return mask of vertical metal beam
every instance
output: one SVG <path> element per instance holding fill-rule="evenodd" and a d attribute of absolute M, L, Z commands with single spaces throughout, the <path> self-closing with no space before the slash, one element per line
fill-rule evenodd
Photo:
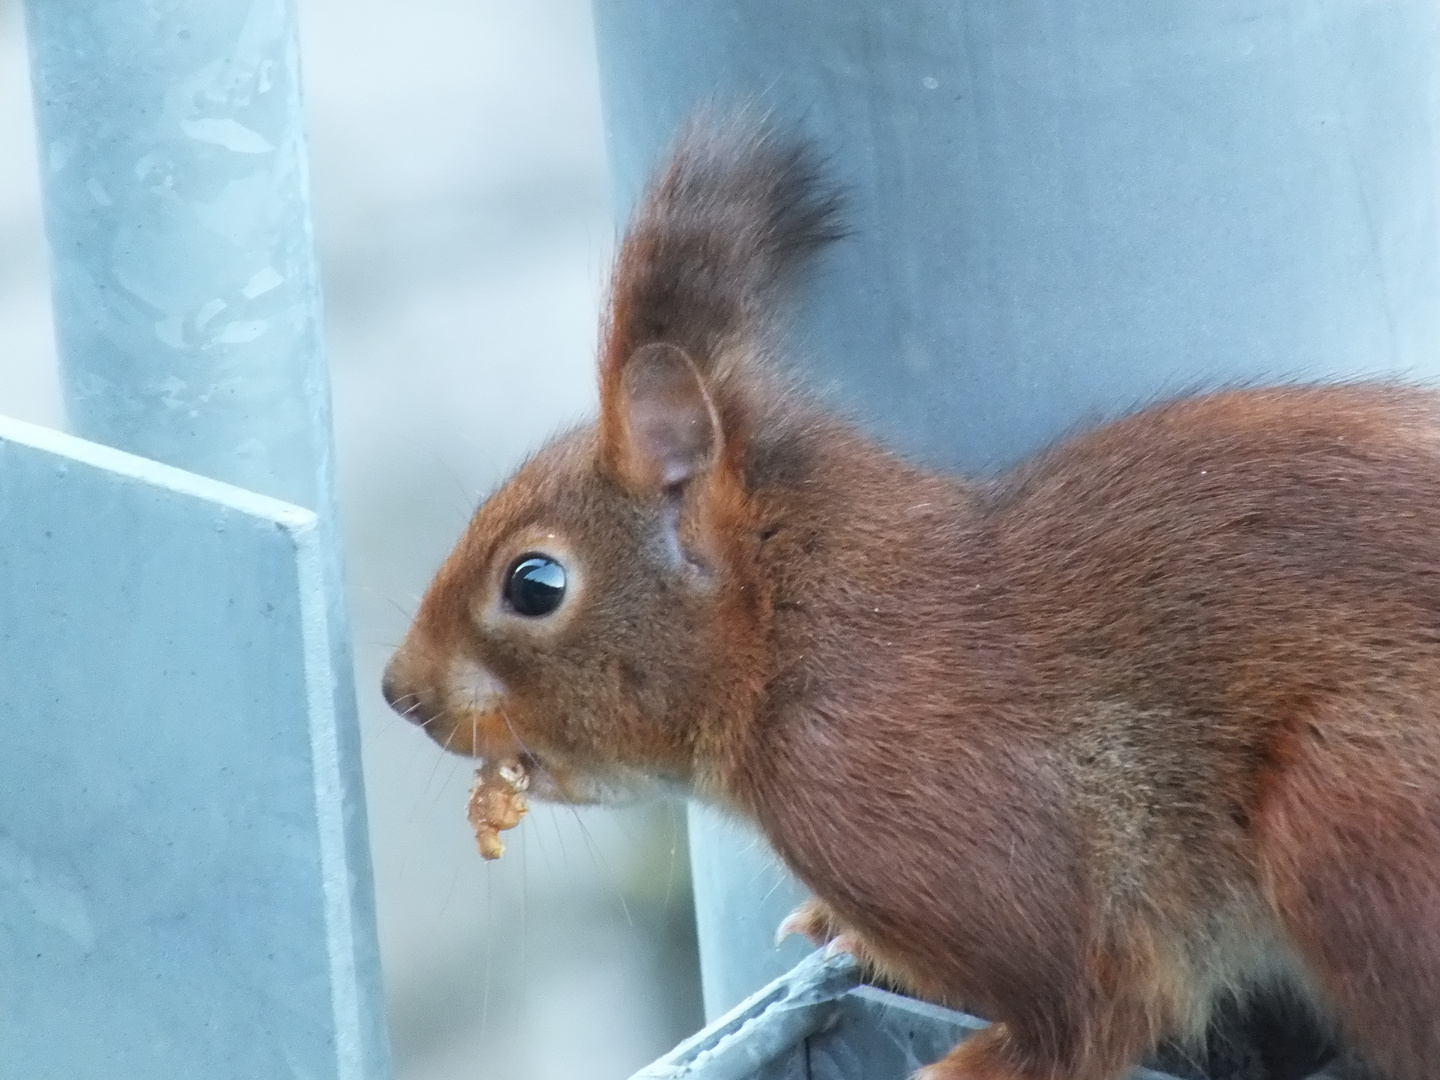
<path fill-rule="evenodd" d="M 980 469 L 1009 462 L 1076 424 L 1116 414 L 1156 396 L 1224 382 L 1382 373 L 1440 375 L 1440 8 L 1430 0 L 924 0 L 899 6 L 840 0 L 594 0 L 602 89 L 618 203 L 626 208 L 682 116 L 699 102 L 755 99 L 820 139 L 851 192 L 853 236 L 832 255 L 810 300 L 799 362 L 854 413 L 893 444 L 936 463 Z M 778 971 L 783 962 L 731 941 L 725 915 L 755 870 L 748 855 L 704 841 L 694 845 L 702 959 L 712 972 L 722 956 L 729 984 L 706 994 L 712 1016 Z"/>
<path fill-rule="evenodd" d="M 689 846 L 701 963 L 702 991 L 707 1021 L 722 1016 L 752 992 L 799 963 L 813 948 L 798 936 L 776 946 L 774 933 L 786 914 L 805 898 L 805 892 L 766 844 L 751 828 L 709 807 L 694 802 L 688 808 Z"/>
<path fill-rule="evenodd" d="M 70 427 L 84 437 L 312 509 L 319 515 L 318 567 L 325 581 L 326 641 L 337 696 L 332 744 L 316 747 L 315 778 L 333 960 L 351 974 L 334 989 L 348 995 L 359 1075 L 378 1076 L 385 1070 L 384 1028 L 348 622 L 335 520 L 328 376 L 321 347 L 319 285 L 310 214 L 300 94 L 296 9 L 293 0 L 25 0 L 58 341 Z"/>
<path fill-rule="evenodd" d="M 331 463 L 328 383 L 321 351 L 319 282 L 308 203 L 307 169 L 301 115 L 296 15 L 292 0 L 187 0 L 161 5 L 135 0 L 26 0 L 57 335 L 70 423 L 83 437 L 313 509 L 328 500 Z"/>

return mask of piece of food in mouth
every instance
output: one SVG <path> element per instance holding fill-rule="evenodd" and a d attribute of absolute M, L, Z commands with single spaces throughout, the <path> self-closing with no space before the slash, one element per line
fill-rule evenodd
<path fill-rule="evenodd" d="M 529 776 L 521 762 L 512 761 L 488 761 L 476 771 L 467 808 L 467 816 L 474 830 L 480 853 L 485 860 L 498 859 L 505 850 L 498 833 L 516 827 L 528 810 L 528 801 L 525 793 L 529 785 Z"/>

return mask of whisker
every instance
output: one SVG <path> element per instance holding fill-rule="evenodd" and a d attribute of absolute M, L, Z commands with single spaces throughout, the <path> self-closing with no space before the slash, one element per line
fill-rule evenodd
<path fill-rule="evenodd" d="M 506 712 L 503 707 L 499 709 L 500 714 L 512 736 L 520 747 L 522 752 L 533 760 L 539 760 L 528 748 L 516 731 Z M 526 834 L 536 836 L 538 841 L 538 832 L 528 829 Z M 545 864 L 553 871 L 547 855 Z M 478 717 L 473 717 L 474 723 L 478 726 Z M 563 850 L 563 839 L 562 841 L 562 852 Z"/>
<path fill-rule="evenodd" d="M 446 759 L 451 767 L 451 771 L 445 780 L 436 788 L 434 796 L 431 802 L 431 810 L 433 811 L 437 809 L 441 800 L 447 792 L 454 780 L 456 772 L 460 765 L 460 759 L 447 754 Z"/>
<path fill-rule="evenodd" d="M 556 868 L 550 857 L 549 850 L 541 841 L 541 831 L 537 828 L 526 829 L 523 840 L 516 843 L 528 844 L 533 843 L 537 848 L 546 871 L 553 876 L 556 872 Z"/>
<path fill-rule="evenodd" d="M 540 759 L 530 751 L 528 747 L 518 734 L 505 709 L 502 707 L 498 710 L 510 733 L 520 747 L 523 753 L 535 760 Z"/>
<path fill-rule="evenodd" d="M 569 803 L 563 803 L 575 818 L 593 858 L 604 877 L 615 891 L 628 925 L 633 928 L 634 922 L 618 880 L 606 864 L 576 807 Z M 506 711 L 502 707 L 499 712 L 511 734 L 526 755 L 537 761 L 541 760 L 529 750 L 524 741 L 518 734 Z"/>
<path fill-rule="evenodd" d="M 448 715 L 448 710 L 443 710 L 434 717 L 418 723 L 412 718 L 414 711 L 419 705 L 418 701 L 401 712 L 390 708 L 384 711 L 379 729 L 367 734 L 363 745 L 367 748 L 372 747 L 374 736 L 383 734 L 387 736 L 397 727 L 404 730 L 420 729 L 428 734 L 430 725 Z"/>
<path fill-rule="evenodd" d="M 443 752 L 436 757 L 429 776 L 421 794 L 421 799 L 416 801 L 412 809 L 408 824 L 412 827 L 420 809 L 420 802 L 429 795 L 432 786 L 441 764 L 446 760 L 448 754 Z M 442 742 L 441 749 L 448 752 L 453 732 Z M 432 808 L 436 804 L 432 803 Z"/>
<path fill-rule="evenodd" d="M 432 449 L 432 454 L 437 462 L 453 482 L 463 501 L 463 511 L 467 518 L 473 514 L 477 498 L 462 481 L 449 462 L 444 459 L 437 450 Z"/>
<path fill-rule="evenodd" d="M 438 913 L 442 915 L 448 910 L 449 903 L 453 898 L 457 886 L 461 867 L 457 861 L 453 869 L 451 881 L 445 895 L 445 898 Z"/>
<path fill-rule="evenodd" d="M 769 900 L 779 889 L 784 882 L 784 878 L 777 876 L 775 881 L 762 897 L 761 904 Z"/>
<path fill-rule="evenodd" d="M 555 834 L 559 848 L 562 868 L 569 870 L 568 857 L 568 851 L 565 844 L 564 831 L 561 827 L 561 821 L 559 815 L 551 813 L 548 817 Z"/>
<path fill-rule="evenodd" d="M 368 749 L 372 747 L 374 738 L 380 735 L 389 735 L 393 727 L 397 725 L 401 720 L 408 716 L 409 712 L 416 705 L 411 705 L 404 712 L 390 707 L 380 713 L 380 720 L 378 728 L 362 732 L 362 747 Z"/>
<path fill-rule="evenodd" d="M 634 929 L 634 922 L 619 881 L 606 863 L 577 808 L 572 805 L 570 809 L 576 820 L 595 858 L 597 863 L 615 891 L 629 927 Z"/>
<path fill-rule="evenodd" d="M 384 598 L 386 602 L 392 606 L 398 613 L 408 621 L 414 618 L 414 610 L 408 610 L 392 597 L 387 594 Z M 416 602 L 418 604 L 418 598 Z"/>

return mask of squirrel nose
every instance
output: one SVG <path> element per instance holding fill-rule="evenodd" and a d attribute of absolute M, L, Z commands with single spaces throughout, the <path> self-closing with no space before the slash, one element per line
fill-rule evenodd
<path fill-rule="evenodd" d="M 403 695 L 391 666 L 387 665 L 382 677 L 381 686 L 381 693 L 388 705 L 393 709 L 398 709 L 397 702 Z"/>
<path fill-rule="evenodd" d="M 423 694 L 409 688 L 397 668 L 396 662 L 393 658 L 386 668 L 381 681 L 381 693 L 387 703 L 396 712 L 406 719 L 423 726 L 433 719 L 434 713 L 429 707 Z"/>

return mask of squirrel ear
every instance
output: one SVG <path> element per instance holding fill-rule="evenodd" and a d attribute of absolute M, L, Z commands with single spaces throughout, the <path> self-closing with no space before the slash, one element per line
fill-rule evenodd
<path fill-rule="evenodd" d="M 635 490 L 649 493 L 674 488 L 694 478 L 714 459 L 721 438 L 718 417 L 697 369 L 683 349 L 669 343 L 654 343 L 642 347 L 625 360 L 611 401 L 601 402 L 609 458 L 623 483 Z"/>

